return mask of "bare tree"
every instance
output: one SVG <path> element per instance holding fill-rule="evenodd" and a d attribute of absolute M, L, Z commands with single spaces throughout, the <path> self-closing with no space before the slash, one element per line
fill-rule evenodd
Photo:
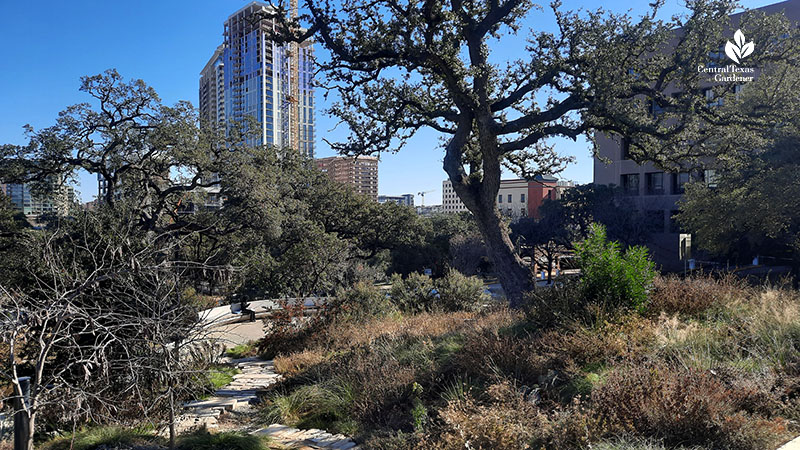
<path fill-rule="evenodd" d="M 89 419 L 95 422 L 115 421 L 134 412 L 158 423 L 166 410 L 172 445 L 175 441 L 176 411 L 189 390 L 201 379 L 209 330 L 199 317 L 196 307 L 181 298 L 181 273 L 199 265 L 170 259 L 179 243 L 164 236 L 142 233 L 132 221 L 117 223 L 114 234 L 95 234 L 108 224 L 93 216 L 87 216 L 71 229 L 32 235 L 30 258 L 39 263 L 30 269 L 32 282 L 24 290 L 0 286 L 0 331 L 3 337 L 4 360 L 0 367 L 0 377 L 14 387 L 14 397 L 23 395 L 21 378 L 30 377 L 30 393 L 22 411 L 29 424 L 28 448 L 33 450 L 33 438 L 38 418 L 43 414 L 73 423 Z"/>

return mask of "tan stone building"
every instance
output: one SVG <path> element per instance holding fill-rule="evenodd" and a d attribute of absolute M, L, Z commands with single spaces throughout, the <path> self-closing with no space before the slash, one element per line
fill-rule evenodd
<path fill-rule="evenodd" d="M 611 135 L 597 134 L 595 138 L 597 145 L 597 154 L 594 160 L 594 184 L 619 186 L 625 196 L 629 197 L 635 207 L 644 214 L 651 234 L 647 245 L 654 260 L 668 270 L 678 270 L 684 267 L 679 258 L 680 235 L 681 230 L 674 217 L 678 210 L 678 202 L 683 194 L 685 185 L 691 181 L 703 181 L 713 186 L 715 179 L 714 169 L 689 167 L 686 171 L 672 173 L 664 171 L 650 162 L 639 164 L 629 158 L 628 151 L 629 145 L 626 137 Z M 789 0 L 756 9 L 768 14 L 784 14 L 788 19 L 796 24 L 800 21 L 800 0 Z M 708 82 L 705 93 L 711 106 L 720 101 L 713 98 L 712 83 Z M 717 63 L 715 58 L 723 58 L 725 65 L 731 62 L 724 59 L 724 51 L 717 54 L 710 54 L 708 68 Z M 741 13 L 731 15 L 732 29 L 735 30 L 741 18 Z M 672 95 L 677 90 L 673 86 L 664 92 Z M 656 108 L 651 106 L 651 113 L 655 115 L 662 113 Z M 735 87 L 737 93 L 742 88 L 741 84 Z M 713 167 L 713 161 L 709 161 L 709 166 Z"/>
<path fill-rule="evenodd" d="M 335 157 L 320 158 L 315 160 L 316 165 L 319 170 L 328 174 L 334 181 L 351 186 L 356 192 L 367 196 L 376 201 L 378 200 L 378 158 L 367 156 L 352 157 L 334 156 Z"/>
<path fill-rule="evenodd" d="M 555 200 L 560 198 L 561 192 L 573 186 L 572 182 L 559 180 L 551 176 L 538 176 L 531 180 L 519 179 L 501 180 L 496 205 L 501 214 L 514 219 L 531 216 L 538 217 L 538 209 L 545 199 Z M 444 213 L 455 213 L 468 211 L 455 192 L 449 179 L 443 180 L 442 208 Z"/>

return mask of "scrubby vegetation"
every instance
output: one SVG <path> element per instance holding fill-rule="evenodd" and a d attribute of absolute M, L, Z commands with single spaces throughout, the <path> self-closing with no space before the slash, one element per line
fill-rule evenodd
<path fill-rule="evenodd" d="M 649 260 L 646 248 L 641 246 L 632 246 L 623 251 L 619 242 L 607 240 L 606 229 L 603 225 L 594 224 L 587 238 L 575 246 L 581 269 L 580 285 L 583 297 L 592 299 L 612 307 L 631 307 L 643 309 L 647 299 L 647 291 L 651 286 L 652 280 L 656 274 L 653 263 Z"/>
<path fill-rule="evenodd" d="M 411 273 L 404 279 L 399 275 L 395 274 L 392 278 L 392 285 L 389 295 L 392 303 L 400 310 L 405 313 L 413 313 L 425 311 L 447 311 L 476 310 L 489 299 L 485 296 L 483 281 L 476 277 L 468 277 L 455 270 L 449 270 L 444 277 L 434 280 L 427 276 L 416 273 Z"/>
<path fill-rule="evenodd" d="M 210 433 L 203 429 L 190 434 L 182 436 L 179 441 L 177 447 L 178 450 L 268 450 L 269 439 L 263 436 L 258 436 L 240 432 L 232 432 Z"/>
<path fill-rule="evenodd" d="M 258 353 L 253 342 L 249 342 L 245 344 L 239 344 L 225 351 L 225 355 L 231 358 L 236 359 L 254 356 Z"/>
<path fill-rule="evenodd" d="M 118 427 L 107 426 L 90 428 L 79 432 L 66 434 L 50 440 L 37 447 L 43 450 L 106 450 L 119 449 L 148 450 L 162 450 L 168 447 L 166 441 L 163 437 L 155 435 L 151 430 L 141 429 L 129 429 Z M 176 450 L 266 450 L 274 447 L 270 446 L 270 441 L 267 437 L 238 432 L 226 432 L 212 433 L 204 429 L 200 429 L 181 436 L 176 444 Z"/>
<path fill-rule="evenodd" d="M 205 374 L 207 381 L 210 390 L 215 390 L 232 382 L 234 377 L 239 371 L 233 367 L 220 365 L 211 368 Z"/>
<path fill-rule="evenodd" d="M 483 449 L 557 448 L 653 449 L 668 448 L 751 449 L 774 448 L 798 432 L 795 423 L 800 417 L 800 293 L 783 286 L 749 286 L 734 278 L 654 278 L 642 302 L 609 302 L 587 295 L 581 283 L 568 283 L 559 289 L 538 289 L 523 312 L 494 305 L 477 311 L 396 306 L 393 299 L 407 306 L 409 297 L 397 297 L 397 285 L 389 296 L 372 293 L 372 302 L 381 299 L 386 308 L 369 307 L 355 321 L 352 313 L 316 323 L 314 333 L 305 334 L 275 359 L 275 367 L 286 378 L 266 395 L 262 412 L 265 422 L 280 422 L 304 428 L 322 428 L 355 436 L 368 448 Z M 417 293 L 432 288 L 428 281 L 412 275 L 409 286 L 423 286 Z M 362 299 L 363 292 L 351 294 Z"/>
<path fill-rule="evenodd" d="M 150 431 L 109 426 L 110 427 L 97 427 L 57 437 L 43 444 L 39 449 L 44 450 L 92 450 L 100 448 L 163 448 L 159 446 L 164 443 L 164 439 L 154 436 Z"/>

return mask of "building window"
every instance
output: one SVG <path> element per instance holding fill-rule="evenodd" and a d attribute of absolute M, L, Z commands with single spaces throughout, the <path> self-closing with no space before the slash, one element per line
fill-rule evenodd
<path fill-rule="evenodd" d="M 661 115 L 664 111 L 664 109 L 654 100 L 650 100 L 650 111 L 653 117 L 656 118 Z"/>
<path fill-rule="evenodd" d="M 521 216 L 523 217 L 527 217 L 527 210 L 526 208 L 522 208 L 521 211 Z"/>
<path fill-rule="evenodd" d="M 685 172 L 672 175 L 673 180 L 672 193 L 675 195 L 683 194 L 685 189 L 685 184 L 689 183 L 689 172 Z"/>
<path fill-rule="evenodd" d="M 663 172 L 656 172 L 652 173 L 645 173 L 646 185 L 646 191 L 648 195 L 660 195 L 664 194 L 663 177 Z"/>
<path fill-rule="evenodd" d="M 513 194 L 508 194 L 507 197 L 507 201 L 508 203 L 512 203 L 513 202 L 512 195 Z"/>
<path fill-rule="evenodd" d="M 504 196 L 500 195 L 498 197 L 498 203 L 503 203 L 503 197 Z"/>
<path fill-rule="evenodd" d="M 717 50 L 709 52 L 708 57 L 709 61 L 707 65 L 710 67 L 718 67 L 722 65 L 721 63 L 725 57 L 724 48 L 722 45 Z"/>
<path fill-rule="evenodd" d="M 703 90 L 703 92 L 705 97 L 707 101 L 707 106 L 710 108 L 721 106 L 723 105 L 723 97 L 717 97 L 715 93 L 712 88 L 707 88 Z"/>
<path fill-rule="evenodd" d="M 716 188 L 718 180 L 716 170 L 708 169 L 703 171 L 703 179 L 706 184 L 708 188 Z"/>
<path fill-rule="evenodd" d="M 526 194 L 522 193 L 521 195 L 520 193 L 520 201 L 521 203 L 525 203 L 526 199 L 525 200 Z"/>
<path fill-rule="evenodd" d="M 626 195 L 638 195 L 639 191 L 639 174 L 627 174 L 621 176 L 621 185 Z"/>

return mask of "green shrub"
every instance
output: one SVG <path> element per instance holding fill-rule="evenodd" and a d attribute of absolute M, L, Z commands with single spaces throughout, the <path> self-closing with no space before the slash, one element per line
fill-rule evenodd
<path fill-rule="evenodd" d="M 423 388 L 419 383 L 415 382 L 412 385 L 412 410 L 411 408 L 412 421 L 415 431 L 420 432 L 422 431 L 428 420 L 428 410 L 420 397 L 423 392 Z"/>
<path fill-rule="evenodd" d="M 242 358 L 256 356 L 258 352 L 254 342 L 251 341 L 245 344 L 239 344 L 229 349 L 227 349 L 225 355 L 231 358 L 236 359 L 240 359 Z"/>
<path fill-rule="evenodd" d="M 608 240 L 605 227 L 598 224 L 593 224 L 589 238 L 575 245 L 581 270 L 581 278 L 580 285 L 583 296 L 588 302 L 597 302 L 611 308 L 622 307 L 632 307 L 642 311 L 647 302 L 648 294 L 656 274 L 653 264 L 648 257 L 647 248 L 640 246 L 630 247 L 623 253 L 618 242 Z"/>
<path fill-rule="evenodd" d="M 392 301 L 399 309 L 405 313 L 416 313 L 432 310 L 436 302 L 436 298 L 434 294 L 434 284 L 430 277 L 422 274 L 412 272 L 404 279 L 398 274 L 394 274 L 391 279 L 392 286 L 389 293 Z"/>
<path fill-rule="evenodd" d="M 338 319 L 348 321 L 359 321 L 371 318 L 385 316 L 394 312 L 395 308 L 390 299 L 374 285 L 368 283 L 360 282 L 347 289 L 342 289 L 337 292 L 334 308 L 334 313 Z"/>
<path fill-rule="evenodd" d="M 147 431 L 135 429 L 128 429 L 120 427 L 108 426 L 106 427 L 98 427 L 80 431 L 55 438 L 43 444 L 39 448 L 42 450 L 91 450 L 99 448 L 117 447 L 150 446 L 161 444 L 163 439 L 154 436 Z"/>
<path fill-rule="evenodd" d="M 206 430 L 202 429 L 188 435 L 182 436 L 178 439 L 177 449 L 182 450 L 267 450 L 271 447 L 267 445 L 270 441 L 269 437 L 253 435 L 241 432 L 232 432 L 210 433 Z"/>
<path fill-rule="evenodd" d="M 484 293 L 484 284 L 478 277 L 468 277 L 455 270 L 450 270 L 444 278 L 433 281 L 430 277 L 416 273 L 412 273 L 404 280 L 399 274 L 392 275 L 392 287 L 390 291 L 391 300 L 401 311 L 412 314 L 429 311 L 475 311 L 490 298 Z"/>
<path fill-rule="evenodd" d="M 489 301 L 488 295 L 484 292 L 485 288 L 482 280 L 476 277 L 468 277 L 455 270 L 450 270 L 446 276 L 436 281 L 435 286 L 438 292 L 439 298 L 437 303 L 438 307 L 446 311 L 477 311 L 485 302 Z"/>

